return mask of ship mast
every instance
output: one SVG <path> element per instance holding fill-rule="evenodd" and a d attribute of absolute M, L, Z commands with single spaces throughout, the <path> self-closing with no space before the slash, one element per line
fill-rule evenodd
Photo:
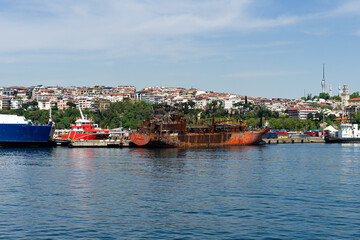
<path fill-rule="evenodd" d="M 81 116 L 82 120 L 86 120 L 85 119 L 80 106 L 79 105 L 79 109 Z"/>
<path fill-rule="evenodd" d="M 53 120 L 51 118 L 52 112 L 52 108 L 50 106 L 49 113 L 49 122 Z"/>

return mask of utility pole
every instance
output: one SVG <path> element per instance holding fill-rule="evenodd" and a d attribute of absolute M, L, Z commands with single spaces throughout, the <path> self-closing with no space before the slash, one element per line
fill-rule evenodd
<path fill-rule="evenodd" d="M 122 128 L 122 118 L 123 114 L 120 114 L 120 128 Z"/>
<path fill-rule="evenodd" d="M 322 134 L 323 139 L 324 137 L 324 112 L 322 112 L 323 114 L 323 123 Z"/>

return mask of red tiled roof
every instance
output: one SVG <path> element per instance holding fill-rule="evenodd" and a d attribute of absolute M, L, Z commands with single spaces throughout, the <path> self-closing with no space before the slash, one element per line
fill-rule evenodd
<path fill-rule="evenodd" d="M 334 121 L 339 121 L 343 119 L 347 119 L 347 117 L 343 117 L 345 118 L 336 118 L 332 120 Z"/>
<path fill-rule="evenodd" d="M 21 89 L 25 90 L 28 89 L 24 87 L 12 86 L 7 88 L 17 89 Z"/>

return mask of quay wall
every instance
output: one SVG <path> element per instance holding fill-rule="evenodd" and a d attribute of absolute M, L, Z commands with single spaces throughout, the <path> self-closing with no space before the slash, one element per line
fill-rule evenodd
<path fill-rule="evenodd" d="M 267 144 L 286 144 L 303 143 L 325 143 L 325 141 L 323 138 L 319 137 L 310 137 L 306 138 L 285 138 L 267 139 L 263 139 L 263 141 Z"/>

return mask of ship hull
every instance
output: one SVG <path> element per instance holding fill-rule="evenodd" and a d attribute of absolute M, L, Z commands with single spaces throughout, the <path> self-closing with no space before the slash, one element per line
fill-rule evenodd
<path fill-rule="evenodd" d="M 43 125 L 21 124 L 6 124 L 2 123 L 4 124 L 0 124 L 0 146 L 18 146 L 22 147 L 33 146 L 47 146 L 51 144 L 51 134 L 53 129 L 51 125 Z"/>
<path fill-rule="evenodd" d="M 261 131 L 229 132 L 205 133 L 182 133 L 169 135 L 165 135 L 161 136 L 154 134 L 149 134 L 130 133 L 130 140 L 135 146 L 142 147 L 190 147 L 220 147 L 233 146 L 250 145 L 257 144 L 262 141 L 262 137 L 271 129 L 264 129 Z"/>
<path fill-rule="evenodd" d="M 81 134 L 76 134 L 70 133 L 70 135 L 64 135 L 63 134 L 62 139 L 82 140 L 103 140 L 108 138 L 109 137 L 109 133 L 99 133 Z"/>
<path fill-rule="evenodd" d="M 342 139 L 338 138 L 325 138 L 325 142 L 328 143 L 360 143 L 360 138 L 340 138 Z"/>

